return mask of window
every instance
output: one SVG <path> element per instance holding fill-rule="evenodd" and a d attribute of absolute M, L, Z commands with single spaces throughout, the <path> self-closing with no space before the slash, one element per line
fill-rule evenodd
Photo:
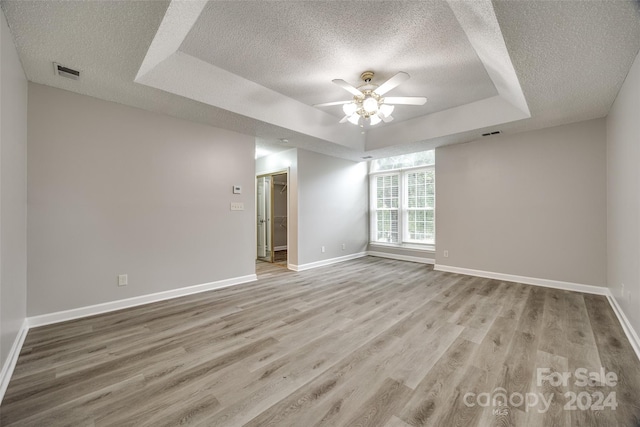
<path fill-rule="evenodd" d="M 435 187 L 434 150 L 424 152 L 375 160 L 371 162 L 371 242 L 398 245 L 410 244 L 425 245 L 435 245 Z"/>

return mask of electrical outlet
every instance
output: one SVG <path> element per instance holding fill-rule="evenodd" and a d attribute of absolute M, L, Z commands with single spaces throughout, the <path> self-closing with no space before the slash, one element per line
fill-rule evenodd
<path fill-rule="evenodd" d="M 345 250 L 346 249 L 346 245 L 344 242 L 342 245 L 342 250 Z"/>
<path fill-rule="evenodd" d="M 325 246 L 322 246 L 321 248 L 321 252 L 324 253 L 325 253 Z"/>
<path fill-rule="evenodd" d="M 448 258 L 449 254 L 449 251 L 448 250 L 444 250 L 443 252 L 443 256 L 446 258 Z"/>
<path fill-rule="evenodd" d="M 126 274 L 121 274 L 123 275 L 118 275 L 118 286 L 124 286 L 128 285 L 128 275 Z"/>

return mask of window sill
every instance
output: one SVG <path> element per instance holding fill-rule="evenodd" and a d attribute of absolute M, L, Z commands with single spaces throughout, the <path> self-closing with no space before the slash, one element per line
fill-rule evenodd
<path fill-rule="evenodd" d="M 408 243 L 396 244 L 392 243 L 374 242 L 369 242 L 369 245 L 373 247 L 377 246 L 379 247 L 394 248 L 412 250 L 424 252 L 435 252 L 435 245 L 422 244 Z"/>

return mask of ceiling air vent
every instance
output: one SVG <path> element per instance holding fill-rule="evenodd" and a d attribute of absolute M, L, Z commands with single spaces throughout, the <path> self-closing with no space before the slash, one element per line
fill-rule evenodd
<path fill-rule="evenodd" d="M 78 80 L 80 76 L 80 72 L 64 66 L 54 62 L 53 64 L 54 66 L 54 70 L 55 74 L 60 76 L 63 77 L 75 80 Z"/>
<path fill-rule="evenodd" d="M 501 131 L 492 131 L 494 132 L 483 133 L 482 136 L 484 137 L 488 136 L 493 135 L 501 134 Z"/>

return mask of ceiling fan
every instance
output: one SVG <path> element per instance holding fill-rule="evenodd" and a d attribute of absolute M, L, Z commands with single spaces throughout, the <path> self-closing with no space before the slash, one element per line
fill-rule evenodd
<path fill-rule="evenodd" d="M 387 123 L 393 120 L 392 113 L 396 105 L 423 105 L 428 100 L 424 97 L 383 97 L 384 94 L 393 89 L 410 78 L 409 74 L 403 72 L 399 72 L 382 84 L 378 85 L 370 83 L 375 73 L 371 71 L 364 71 L 360 77 L 365 83 L 356 88 L 342 79 L 335 79 L 331 81 L 341 87 L 353 95 L 353 99 L 344 101 L 315 104 L 314 107 L 322 107 L 338 105 L 343 105 L 343 111 L 345 115 L 340 121 L 340 123 L 350 122 L 355 125 L 363 126 L 368 119 L 369 125 L 375 125 L 383 121 Z"/>

